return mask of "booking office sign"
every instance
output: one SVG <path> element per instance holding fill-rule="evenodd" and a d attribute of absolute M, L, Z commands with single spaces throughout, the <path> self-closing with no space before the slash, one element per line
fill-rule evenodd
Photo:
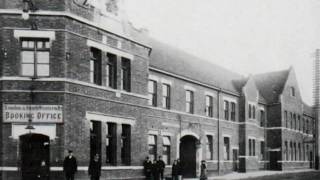
<path fill-rule="evenodd" d="M 9 104 L 3 104 L 3 122 L 14 123 L 27 123 L 29 119 L 32 119 L 32 122 L 39 123 L 62 123 L 63 121 L 63 106 L 61 105 L 37 105 Z"/>

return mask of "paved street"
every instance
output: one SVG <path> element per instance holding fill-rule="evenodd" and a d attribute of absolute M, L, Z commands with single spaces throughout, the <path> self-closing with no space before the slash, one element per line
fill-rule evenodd
<path fill-rule="evenodd" d="M 275 180 L 273 179 L 282 180 L 305 180 L 303 179 L 310 180 L 319 180 L 320 178 L 320 171 L 310 170 L 296 170 L 292 171 L 262 171 L 246 173 L 233 173 L 221 176 L 215 177 L 210 177 L 207 179 L 212 180 L 261 180 Z M 196 178 L 190 178 L 188 179 L 183 179 L 186 180 L 199 180 Z"/>

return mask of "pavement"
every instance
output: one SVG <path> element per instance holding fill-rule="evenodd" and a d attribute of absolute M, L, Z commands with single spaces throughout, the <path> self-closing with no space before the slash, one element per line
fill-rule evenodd
<path fill-rule="evenodd" d="M 310 169 L 305 169 L 301 170 L 296 170 L 278 171 L 261 171 L 242 173 L 234 172 L 227 174 L 219 176 L 212 177 L 208 177 L 208 180 L 235 180 L 251 178 L 255 178 L 267 176 L 277 175 L 281 175 L 294 173 L 311 172 L 316 172 L 316 170 Z M 197 178 L 184 178 L 184 180 L 200 180 Z"/>

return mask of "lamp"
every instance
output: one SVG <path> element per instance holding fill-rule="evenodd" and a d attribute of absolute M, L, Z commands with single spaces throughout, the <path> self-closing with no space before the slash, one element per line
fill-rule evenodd
<path fill-rule="evenodd" d="M 28 120 L 28 124 L 25 129 L 29 130 L 30 134 L 32 129 L 33 131 L 35 129 L 33 125 L 32 124 L 32 120 L 30 117 Z"/>

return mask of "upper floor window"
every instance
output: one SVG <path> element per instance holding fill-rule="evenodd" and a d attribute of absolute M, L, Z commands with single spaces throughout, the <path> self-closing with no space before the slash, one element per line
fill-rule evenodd
<path fill-rule="evenodd" d="M 296 114 L 293 114 L 293 125 L 294 125 L 293 129 L 295 129 L 296 131 L 297 127 Z"/>
<path fill-rule="evenodd" d="M 290 92 L 291 96 L 295 96 L 295 88 L 294 87 L 290 87 Z"/>
<path fill-rule="evenodd" d="M 255 139 L 253 139 L 249 138 L 249 156 L 255 156 Z"/>
<path fill-rule="evenodd" d="M 101 51 L 97 49 L 93 48 L 91 48 L 90 51 L 90 82 L 99 85 L 101 85 Z"/>
<path fill-rule="evenodd" d="M 260 110 L 260 126 L 263 127 L 264 127 L 266 122 L 265 121 L 265 114 L 264 110 Z"/>
<path fill-rule="evenodd" d="M 249 113 L 249 119 L 252 119 L 250 118 L 255 119 L 256 117 L 256 109 L 255 105 L 249 104 L 249 110 L 248 115 Z"/>
<path fill-rule="evenodd" d="M 301 131 L 301 118 L 299 114 L 298 117 L 298 130 Z"/>
<path fill-rule="evenodd" d="M 157 106 L 157 82 L 153 80 L 149 80 L 148 85 L 148 94 L 149 92 L 148 96 L 149 96 L 148 104 L 153 106 Z"/>
<path fill-rule="evenodd" d="M 171 94 L 170 85 L 166 84 L 162 84 L 162 107 L 166 109 L 170 109 L 170 96 Z"/>
<path fill-rule="evenodd" d="M 36 77 L 41 76 L 49 76 L 50 74 L 50 46 L 49 39 L 30 39 L 24 38 L 22 39 L 21 40 L 21 75 L 24 76 Z"/>
<path fill-rule="evenodd" d="M 224 116 L 225 120 L 229 120 L 229 102 L 225 100 L 224 103 Z"/>
<path fill-rule="evenodd" d="M 187 90 L 186 91 L 186 112 L 190 113 L 194 113 L 194 95 L 193 91 Z"/>
<path fill-rule="evenodd" d="M 236 108 L 236 104 L 233 102 L 231 102 L 231 121 L 235 121 Z"/>
<path fill-rule="evenodd" d="M 115 89 L 117 88 L 117 56 L 113 54 L 109 53 L 107 53 L 107 57 L 106 74 L 106 86 L 108 86 Z"/>
<path fill-rule="evenodd" d="M 208 95 L 206 95 L 205 99 L 205 103 L 206 107 L 205 108 L 206 116 L 211 117 L 213 117 L 213 97 Z"/>
<path fill-rule="evenodd" d="M 289 127 L 288 116 L 288 112 L 286 111 L 284 111 L 284 115 L 285 125 L 287 129 Z"/>
<path fill-rule="evenodd" d="M 290 128 L 293 129 L 293 114 L 294 113 L 290 112 Z"/>
<path fill-rule="evenodd" d="M 131 90 L 131 69 L 130 60 L 126 58 L 123 58 L 122 56 L 121 63 L 121 86 L 123 90 L 130 92 Z"/>

